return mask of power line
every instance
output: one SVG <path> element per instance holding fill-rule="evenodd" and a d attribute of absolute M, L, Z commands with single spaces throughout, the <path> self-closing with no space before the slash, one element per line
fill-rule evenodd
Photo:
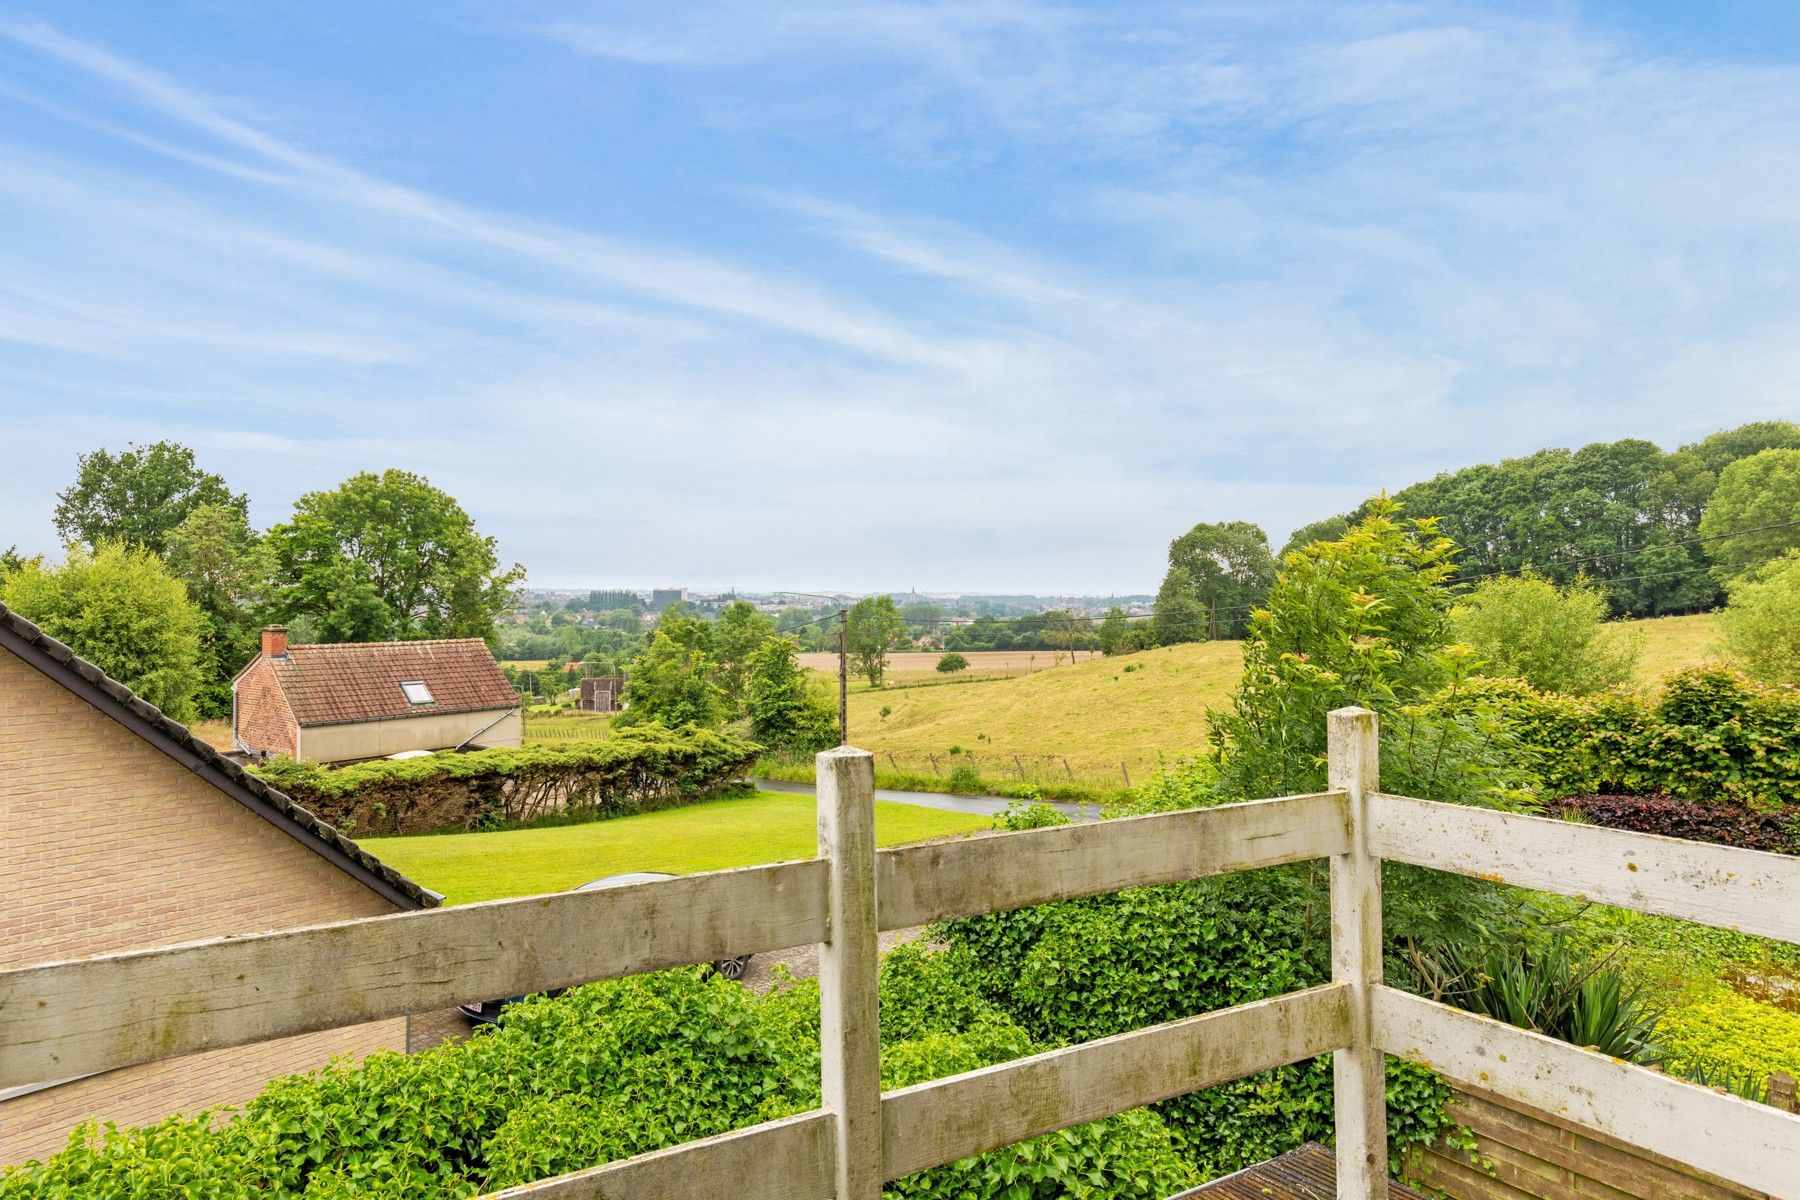
<path fill-rule="evenodd" d="M 1632 549 L 1593 554 L 1579 553 L 1556 556 L 1543 560 L 1545 565 L 1566 562 L 1602 561 L 1613 558 L 1631 556 L 1656 550 L 1688 546 L 1758 533 L 1800 526 L 1800 519 L 1796 519 L 1743 529 L 1644 546 Z M 1470 580 L 1512 573 L 1504 569 L 1469 575 Z M 1533 570 L 1528 566 L 1519 570 Z"/>

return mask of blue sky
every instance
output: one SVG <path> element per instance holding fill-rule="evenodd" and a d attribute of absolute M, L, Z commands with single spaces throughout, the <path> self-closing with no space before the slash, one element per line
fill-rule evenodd
<path fill-rule="evenodd" d="M 81 450 L 175 437 L 250 496 L 258 523 L 282 520 L 296 496 L 366 468 L 407 467 L 455 494 L 536 583 L 1086 592 L 1154 589 L 1168 539 L 1198 520 L 1256 519 L 1273 535 L 1439 470 L 1547 446 L 1642 435 L 1671 447 L 1728 424 L 1800 414 L 1800 6 L 1706 4 L 1171 3 L 353 4 L 329 0 L 0 3 L 0 544 L 54 550 L 49 513 Z"/>

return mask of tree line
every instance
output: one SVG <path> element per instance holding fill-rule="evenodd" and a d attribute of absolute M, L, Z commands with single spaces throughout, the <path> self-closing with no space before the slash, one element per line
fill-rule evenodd
<path fill-rule="evenodd" d="M 524 577 L 523 567 L 501 565 L 494 538 L 483 536 L 463 507 L 420 475 L 393 469 L 355 474 L 335 488 L 303 494 L 287 520 L 257 531 L 248 520 L 248 497 L 199 465 L 190 447 L 163 440 L 114 453 L 104 448 L 79 456 L 74 482 L 58 495 L 53 521 L 68 550 L 61 564 L 9 550 L 0 560 L 0 599 L 178 719 L 228 715 L 231 678 L 258 650 L 258 630 L 267 623 L 287 624 L 298 642 L 346 642 L 444 637 L 495 637 L 495 619 Z"/>
<path fill-rule="evenodd" d="M 1642 438 L 1544 450 L 1526 456 L 1447 472 L 1400 489 L 1391 496 L 1409 517 L 1432 517 L 1460 549 L 1454 579 L 1465 586 L 1496 576 L 1532 574 L 1562 588 L 1580 583 L 1600 592 L 1611 616 L 1644 617 L 1717 608 L 1733 584 L 1800 547 L 1800 424 L 1766 420 L 1725 430 L 1668 453 Z M 1126 649 L 1241 635 L 1276 578 L 1280 560 L 1310 544 L 1338 539 L 1390 497 L 1372 497 L 1352 512 L 1325 517 L 1295 531 L 1277 557 L 1261 527 L 1249 522 L 1201 523 L 1172 541 L 1151 625 L 1118 640 Z"/>

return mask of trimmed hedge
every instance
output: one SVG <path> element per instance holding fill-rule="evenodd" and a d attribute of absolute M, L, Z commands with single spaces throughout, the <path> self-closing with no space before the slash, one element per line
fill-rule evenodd
<path fill-rule="evenodd" d="M 255 773 L 325 820 L 360 837 L 450 829 L 490 829 L 558 812 L 593 819 L 605 819 L 693 803 L 744 777 L 762 750 L 757 744 L 723 733 L 691 726 L 676 730 L 645 724 L 600 741 L 498 748 L 402 760 L 377 760 L 335 768 L 278 759 L 254 768 Z"/>
<path fill-rule="evenodd" d="M 1800 804 L 1800 688 L 1761 684 L 1734 670 L 1712 667 L 1680 673 L 1668 679 L 1660 695 L 1649 699 L 1619 691 L 1581 698 L 1541 692 L 1515 680 L 1478 680 L 1464 687 L 1450 707 L 1492 702 L 1522 746 L 1548 797 L 1665 794 L 1703 803 L 1735 803 L 1767 811 Z"/>
<path fill-rule="evenodd" d="M 1546 806 L 1552 814 L 1575 814 L 1585 822 L 1609 828 L 1661 835 L 1742 848 L 1792 854 L 1800 853 L 1800 812 L 1764 812 L 1733 804 L 1713 805 L 1681 800 L 1667 795 L 1641 796 L 1590 795 L 1553 800 Z"/>

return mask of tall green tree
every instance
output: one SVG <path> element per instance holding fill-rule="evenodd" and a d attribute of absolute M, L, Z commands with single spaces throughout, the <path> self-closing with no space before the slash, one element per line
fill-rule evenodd
<path fill-rule="evenodd" d="M 1152 630 L 1155 644 L 1163 646 L 1205 640 L 1210 632 L 1209 615 L 1197 599 L 1196 589 L 1183 568 L 1172 565 L 1166 573 L 1153 604 Z"/>
<path fill-rule="evenodd" d="M 740 600 L 726 607 L 719 615 L 714 626 L 712 640 L 712 656 L 716 669 L 715 678 L 723 693 L 728 711 L 735 715 L 742 713 L 750 697 L 753 658 L 765 644 L 775 639 L 775 625 L 773 620 L 750 603 Z"/>
<path fill-rule="evenodd" d="M 721 724 L 727 714 L 723 691 L 713 680 L 713 666 L 704 649 L 661 628 L 631 664 L 624 693 L 625 711 L 615 723 L 623 727 L 655 722 L 675 728 L 689 723 L 709 727 Z"/>
<path fill-rule="evenodd" d="M 1800 552 L 1792 552 L 1732 582 L 1729 603 L 1720 617 L 1729 650 L 1744 670 L 1765 682 L 1800 686 Z"/>
<path fill-rule="evenodd" d="M 1164 589 L 1183 588 L 1197 610 L 1205 617 L 1203 626 L 1176 640 L 1191 641 L 1214 636 L 1230 638 L 1241 636 L 1251 609 L 1262 601 L 1275 577 L 1275 562 L 1264 531 L 1252 522 L 1199 523 L 1171 543 Z"/>
<path fill-rule="evenodd" d="M 888 655 L 906 643 L 906 629 L 904 621 L 891 596 L 883 595 L 862 599 L 848 611 L 847 650 L 854 670 L 863 675 L 872 686 L 879 686 L 885 674 Z"/>
<path fill-rule="evenodd" d="M 143 547 L 161 555 L 166 549 L 168 535 L 202 505 L 224 506 L 247 518 L 247 496 L 230 491 L 221 476 L 198 468 L 193 450 L 175 442 L 159 441 L 148 446 L 132 445 L 116 455 L 103 448 L 78 457 L 76 482 L 59 494 L 52 521 L 65 542 L 80 542 L 92 548 L 108 540 Z"/>
<path fill-rule="evenodd" d="M 144 548 L 103 540 L 97 548 L 72 547 L 65 564 L 57 568 L 38 561 L 27 562 L 0 582 L 0 600 L 177 720 L 190 720 L 195 712 L 194 698 L 201 681 L 200 654 L 201 615 L 182 582 L 173 576 L 158 557 Z"/>
<path fill-rule="evenodd" d="M 266 547 L 239 510 L 223 504 L 201 504 L 168 535 L 165 558 L 170 571 L 184 582 L 201 615 L 201 682 L 195 701 L 202 716 L 217 717 L 229 714 L 231 705 L 230 680 L 257 651 L 259 629 L 272 585 L 273 564 Z"/>
<path fill-rule="evenodd" d="M 748 681 L 747 710 L 752 738 L 767 747 L 796 752 L 820 751 L 837 744 L 839 734 L 835 708 L 816 695 L 808 677 L 797 661 L 798 646 L 785 637 L 768 637 L 751 656 Z"/>
<path fill-rule="evenodd" d="M 1712 434 L 1695 443 L 1682 448 L 1682 452 L 1694 455 L 1715 478 L 1733 463 L 1768 449 L 1800 449 L 1800 425 L 1790 421 L 1770 420 L 1747 424 Z"/>
<path fill-rule="evenodd" d="M 1141 649 L 1141 630 L 1133 627 L 1124 608 L 1114 605 L 1108 609 L 1099 626 L 1098 637 L 1102 652 L 1109 656 L 1134 652 Z"/>
<path fill-rule="evenodd" d="M 1725 577 L 1737 577 L 1800 547 L 1800 449 L 1769 449 L 1730 464 L 1721 474 L 1700 527 L 1701 535 L 1709 538 L 1707 549 Z"/>
<path fill-rule="evenodd" d="M 494 637 L 494 618 L 509 604 L 514 586 L 524 579 L 523 567 L 501 568 L 494 538 L 482 536 L 460 504 L 419 475 L 391 469 L 380 474 L 360 473 L 333 490 L 304 494 L 296 504 L 292 521 L 272 528 L 269 535 L 281 589 L 280 602 L 287 615 L 306 615 L 326 640 L 374 640 L 383 638 Z"/>

